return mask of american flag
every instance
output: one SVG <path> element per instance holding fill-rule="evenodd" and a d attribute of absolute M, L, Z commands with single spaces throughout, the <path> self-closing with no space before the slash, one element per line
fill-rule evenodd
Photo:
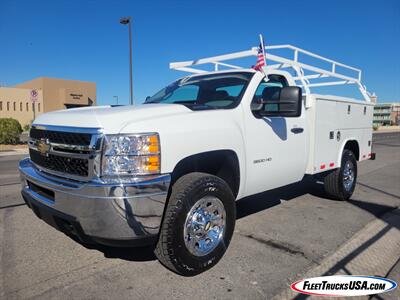
<path fill-rule="evenodd" d="M 256 70 L 260 71 L 262 67 L 266 65 L 264 58 L 263 44 L 262 46 L 261 42 L 258 48 L 257 59 L 256 63 L 252 68 Z"/>

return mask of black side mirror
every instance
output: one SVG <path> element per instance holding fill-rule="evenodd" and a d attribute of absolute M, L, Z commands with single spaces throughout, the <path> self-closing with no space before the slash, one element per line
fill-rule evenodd
<path fill-rule="evenodd" d="M 291 87 L 283 87 L 280 92 L 279 100 L 259 99 L 254 100 L 251 104 L 251 110 L 261 116 L 270 116 L 293 117 L 298 117 L 301 115 L 302 99 L 302 89 L 299 87 L 289 86 Z"/>
<path fill-rule="evenodd" d="M 152 97 L 148 96 L 145 98 L 145 102 L 149 102 L 147 101 Z"/>
<path fill-rule="evenodd" d="M 300 87 L 296 87 L 290 86 L 291 87 L 286 87 L 282 88 L 280 96 L 279 105 L 279 109 L 280 115 L 287 117 L 298 117 L 301 115 L 302 101 L 302 90 Z"/>

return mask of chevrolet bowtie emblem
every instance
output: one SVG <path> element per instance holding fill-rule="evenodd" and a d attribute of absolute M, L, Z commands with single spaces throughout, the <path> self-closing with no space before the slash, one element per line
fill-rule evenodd
<path fill-rule="evenodd" d="M 48 139 L 42 139 L 38 142 L 37 147 L 37 148 L 41 155 L 46 156 L 47 156 L 50 149 L 51 148 L 50 143 Z"/>

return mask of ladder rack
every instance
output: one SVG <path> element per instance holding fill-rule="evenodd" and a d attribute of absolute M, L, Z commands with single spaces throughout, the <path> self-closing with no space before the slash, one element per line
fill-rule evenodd
<path fill-rule="evenodd" d="M 269 61 L 276 63 L 262 68 L 266 75 L 272 70 L 292 68 L 296 74 L 294 78 L 297 85 L 302 87 L 307 95 L 310 93 L 310 88 L 328 86 L 353 84 L 357 85 L 365 101 L 370 102 L 370 95 L 367 91 L 366 87 L 361 83 L 361 79 L 362 71 L 357 68 L 329 59 L 303 49 L 290 45 L 273 45 L 265 47 L 265 58 Z M 243 58 L 257 56 L 258 50 L 257 46 L 248 50 L 190 61 L 176 62 L 170 63 L 170 68 L 173 69 L 196 74 L 208 73 L 209 71 L 196 68 L 196 66 L 210 64 L 214 66 L 214 70 L 218 71 L 220 66 L 230 69 L 238 70 L 243 69 L 248 69 L 248 67 L 243 67 L 225 62 L 230 60 Z M 327 69 L 305 63 L 299 59 L 299 53 L 303 56 L 311 58 L 321 63 L 329 64 L 329 68 Z M 290 50 L 292 55 L 292 59 L 277 55 L 271 54 L 271 50 Z M 350 72 L 354 73 L 355 76 L 349 75 L 339 72 L 337 67 Z M 322 79 L 328 79 L 332 80 L 332 78 L 339 79 L 335 81 L 324 80 L 320 81 Z M 305 70 L 311 73 L 305 76 Z"/>

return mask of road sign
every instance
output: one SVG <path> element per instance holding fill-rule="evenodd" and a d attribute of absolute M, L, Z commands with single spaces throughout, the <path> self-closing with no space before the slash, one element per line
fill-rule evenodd
<path fill-rule="evenodd" d="M 38 91 L 36 89 L 32 89 L 30 92 L 30 98 L 31 102 L 35 103 L 36 102 L 38 101 Z"/>

